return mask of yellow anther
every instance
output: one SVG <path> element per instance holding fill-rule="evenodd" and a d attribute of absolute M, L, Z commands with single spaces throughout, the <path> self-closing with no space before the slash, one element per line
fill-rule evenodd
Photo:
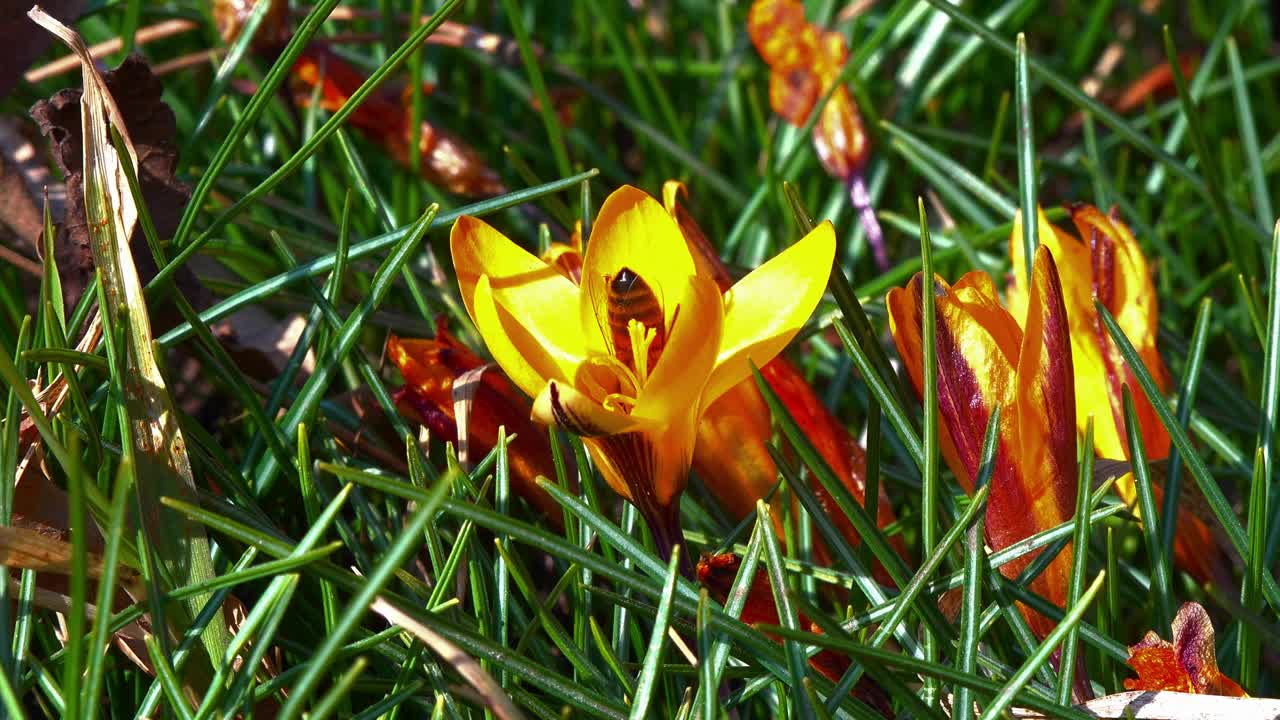
<path fill-rule="evenodd" d="M 655 330 L 645 325 L 635 318 L 628 320 L 628 331 L 631 343 L 633 361 L 638 378 L 640 388 L 647 380 L 649 375 L 648 360 L 648 350 L 656 335 Z"/>

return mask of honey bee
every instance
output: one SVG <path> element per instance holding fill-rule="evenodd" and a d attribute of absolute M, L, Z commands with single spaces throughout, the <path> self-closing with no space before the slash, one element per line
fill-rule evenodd
<path fill-rule="evenodd" d="M 609 328 L 605 338 L 611 339 L 613 356 L 626 366 L 638 371 L 635 361 L 629 325 L 633 319 L 653 331 L 654 335 L 647 352 L 647 366 L 649 373 L 654 368 L 665 344 L 667 331 L 663 307 L 651 287 L 637 273 L 624 266 L 616 275 L 605 275 L 606 293 L 606 316 Z"/>

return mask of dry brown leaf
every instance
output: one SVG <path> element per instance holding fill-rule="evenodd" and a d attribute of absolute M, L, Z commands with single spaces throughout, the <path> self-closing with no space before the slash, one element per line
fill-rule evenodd
<path fill-rule="evenodd" d="M 130 436 L 135 447 L 136 486 L 141 515 L 136 519 L 160 554 L 159 567 L 168 584 L 186 585 L 214 577 L 208 540 L 202 527 L 161 505 L 160 496 L 194 499 L 196 487 L 174 403 L 154 355 L 154 339 L 146 300 L 130 243 L 136 232 L 139 213 L 125 175 L 126 161 L 140 177 L 164 167 L 172 179 L 173 154 L 134 145 L 129 123 L 79 35 L 35 6 L 28 13 L 32 20 L 60 39 L 81 59 L 84 90 L 78 107 L 81 123 L 81 198 L 86 212 L 84 229 L 99 277 L 103 303 L 100 310 L 124 331 L 125 346 L 120 348 L 124 405 L 131 428 Z M 217 622 L 208 624 L 201 638 L 212 663 L 220 662 L 230 639 L 225 623 Z M 172 113 L 157 101 L 150 111 L 134 118 L 140 131 L 150 134 L 158 122 L 172 130 Z M 143 106 L 141 99 L 159 94 L 157 88 L 123 86 L 120 93 L 135 109 Z M 184 600 L 182 605 L 192 617 L 197 614 L 209 597 L 207 593 Z M 126 154 L 121 158 L 110 138 L 108 128 L 116 130 Z M 67 168 L 67 145 L 62 143 L 60 162 Z"/>
<path fill-rule="evenodd" d="M 120 124 L 128 128 L 134 149 L 141 193 L 160 237 L 165 239 L 174 233 L 190 196 L 190 188 L 175 177 L 177 158 L 176 121 L 172 112 L 161 98 L 163 88 L 143 59 L 131 55 L 116 69 L 102 74 L 106 90 L 115 100 Z M 63 284 L 63 295 L 68 308 L 74 307 L 95 268 L 84 204 L 84 143 L 80 113 L 82 93 L 80 89 L 67 89 L 36 103 L 30 112 L 43 134 L 50 138 L 54 158 L 65 176 L 67 199 L 65 212 L 57 227 L 55 254 Z M 134 228 L 129 243 L 141 277 L 148 278 L 154 275 L 156 268 L 140 228 Z M 208 291 L 185 269 L 175 276 L 175 281 L 196 308 L 208 303 Z"/>
<path fill-rule="evenodd" d="M 381 615 L 390 622 L 404 629 L 421 641 L 456 671 L 480 696 L 488 708 L 500 720 L 523 720 L 524 717 L 497 683 L 475 660 L 450 641 L 406 614 L 384 599 L 378 596 L 371 605 L 371 610 Z"/>

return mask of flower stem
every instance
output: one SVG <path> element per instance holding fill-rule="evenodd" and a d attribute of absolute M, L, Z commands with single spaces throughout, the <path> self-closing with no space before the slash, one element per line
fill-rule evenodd
<path fill-rule="evenodd" d="M 669 562 L 674 549 L 678 544 L 681 548 L 679 562 L 681 575 L 690 580 L 695 579 L 694 570 L 688 549 L 685 545 L 681 523 L 678 502 L 666 507 L 655 506 L 637 505 L 650 530 L 659 559 L 665 563 Z"/>
<path fill-rule="evenodd" d="M 878 269 L 882 272 L 887 271 L 890 267 L 884 240 L 883 232 L 877 218 L 865 180 L 861 173 L 854 173 L 846 180 L 851 203 L 863 228 L 872 251 Z"/>

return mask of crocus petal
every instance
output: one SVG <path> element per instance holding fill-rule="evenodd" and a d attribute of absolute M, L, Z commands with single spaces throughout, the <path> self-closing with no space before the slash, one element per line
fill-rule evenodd
<path fill-rule="evenodd" d="M 1197 692 L 1222 695 L 1241 696 L 1246 695 L 1238 684 L 1221 673 L 1216 662 L 1216 645 L 1214 628 L 1204 608 L 1197 603 L 1184 603 L 1172 623 L 1173 641 L 1181 664 L 1188 674 Z"/>
<path fill-rule="evenodd" d="M 813 130 L 814 145 L 824 169 L 833 177 L 846 181 L 863 169 L 869 152 L 869 145 L 859 112 L 847 87 L 838 86 L 821 110 L 821 115 Z"/>
<path fill-rule="evenodd" d="M 701 274 L 707 274 L 714 279 L 721 292 L 727 291 L 732 285 L 733 281 L 727 267 L 692 215 L 682 204 L 681 199 L 687 197 L 687 190 L 680 181 L 669 180 L 664 183 L 662 193 L 664 209 L 675 219 L 683 234 Z"/>
<path fill-rule="evenodd" d="M 1172 644 L 1162 639 L 1154 632 L 1148 631 L 1141 642 L 1129 647 L 1129 657 L 1127 662 L 1139 676 L 1137 679 L 1124 679 L 1125 690 L 1160 691 L 1169 691 L 1191 693 L 1196 692 L 1189 678 L 1180 666 Z"/>
<path fill-rule="evenodd" d="M 730 387 L 750 375 L 751 365 L 762 366 L 779 353 L 794 337 L 815 309 L 825 290 L 829 269 L 834 261 L 835 239 L 833 227 L 829 221 L 818 225 L 806 236 L 737 282 L 725 296 L 724 328 L 715 368 L 704 395 L 704 402 L 711 402 Z"/>
<path fill-rule="evenodd" d="M 555 527 L 561 527 L 564 518 L 559 505 L 537 482 L 538 477 L 554 477 L 555 469 L 547 433 L 530 420 L 530 401 L 497 368 L 491 368 L 475 378 L 466 430 L 474 457 L 483 456 L 496 446 L 500 427 L 505 427 L 508 435 L 516 435 L 508 447 L 512 489 L 543 515 L 544 519 Z M 406 382 L 393 396 L 401 414 L 427 427 L 433 435 L 449 442 L 457 442 L 459 438 L 454 401 L 455 380 L 486 363 L 452 337 L 444 327 L 438 327 L 435 339 L 401 339 L 392 334 L 387 341 L 387 354 L 400 371 Z"/>
<path fill-rule="evenodd" d="M 1024 335 L 1017 370 L 1015 405 L 1011 410 L 1018 427 L 1017 462 L 1017 485 L 994 484 L 988 506 L 988 527 L 993 547 L 999 549 L 1070 520 L 1075 510 L 1077 479 L 1074 383 L 1066 312 L 1056 266 L 1048 248 L 1040 245 L 1036 253 Z M 1064 604 L 1072 560 L 1071 547 L 1060 553 L 1033 584 L 1033 588 L 1056 604 Z M 1034 614 L 1028 619 L 1038 635 L 1046 634 L 1053 625 L 1044 617 Z M 992 512 L 1002 518 L 992 526 Z M 1009 571 L 1022 569 L 1013 563 Z"/>
<path fill-rule="evenodd" d="M 636 430 L 627 432 L 584 439 L 594 461 L 605 479 L 618 494 L 635 504 L 654 532 L 670 530 L 672 526 L 652 527 L 655 523 L 664 524 L 677 517 L 679 510 L 677 501 L 687 484 L 690 463 L 689 446 L 685 440 L 671 437 L 670 432 Z"/>
<path fill-rule="evenodd" d="M 1106 216 L 1093 206 L 1079 205 L 1072 208 L 1072 218 L 1092 256 L 1092 293 L 1112 313 L 1126 336 L 1131 341 L 1162 392 L 1169 389 L 1168 373 L 1156 348 L 1158 313 L 1155 290 L 1142 252 L 1128 228 L 1114 214 Z M 1137 387 L 1136 381 L 1107 330 L 1091 305 L 1090 313 L 1095 319 L 1093 330 L 1100 353 L 1100 361 L 1111 396 L 1111 405 L 1114 424 L 1121 436 L 1115 446 L 1099 446 L 1099 452 L 1110 457 L 1129 457 L 1128 448 L 1123 435 L 1124 418 L 1121 400 L 1122 386 Z M 1132 398 L 1148 457 L 1163 458 L 1169 453 L 1170 440 L 1144 393 L 1134 392 Z M 1123 496 L 1131 500 L 1135 493 L 1131 480 L 1119 488 Z"/>
<path fill-rule="evenodd" d="M 724 313 L 719 290 L 707 276 L 692 276 L 687 279 L 683 294 L 679 302 L 680 312 L 668 335 L 666 348 L 640 394 L 633 415 L 656 420 L 684 415 L 693 417 L 715 399 L 703 394 L 717 361 L 717 352 L 724 322 Z"/>
<path fill-rule="evenodd" d="M 769 411 L 753 382 L 743 381 L 705 408 L 699 421 L 693 457 L 693 467 L 705 486 L 735 520 L 755 512 L 756 501 L 767 496 L 777 482 L 777 469 L 766 448 L 772 436 Z M 775 523 L 781 519 L 781 515 L 774 515 Z"/>
<path fill-rule="evenodd" d="M 612 277 L 626 267 L 648 284 L 662 307 L 666 326 L 670 326 L 688 278 L 697 275 L 697 268 L 679 227 L 661 205 L 646 193 L 634 187 L 622 186 L 611 194 L 603 204 L 593 226 L 581 270 L 582 299 L 577 311 L 580 321 L 580 335 L 586 336 L 589 349 L 602 354 L 609 354 L 609 327 L 607 315 L 608 276 Z"/>
<path fill-rule="evenodd" d="M 574 228 L 568 243 L 552 242 L 540 258 L 550 265 L 576 285 L 580 283 L 582 264 L 582 222 L 579 220 L 574 223 Z"/>
<path fill-rule="evenodd" d="M 966 274 L 953 288 L 936 276 L 933 285 L 936 318 L 936 345 L 939 409 L 946 431 L 939 434 L 941 453 L 963 486 L 970 491 L 980 463 L 981 448 L 991 411 L 997 404 L 1006 410 L 1002 413 L 1001 444 L 997 460 L 997 474 L 1011 472 L 1008 457 L 1016 440 L 1016 427 L 1009 409 L 1013 401 L 1015 369 L 1022 335 L 1013 318 L 1000 306 L 990 276 L 978 272 Z M 893 288 L 886 297 L 891 332 L 916 393 L 923 393 L 923 357 L 921 293 L 922 276 L 918 273 L 906 288 Z"/>
<path fill-rule="evenodd" d="M 484 363 L 462 347 L 454 349 L 437 340 L 417 339 L 401 339 L 392 334 L 387 341 L 387 357 L 398 368 L 408 387 L 442 407 L 451 404 L 452 383 L 456 376 Z M 450 354 L 459 355 L 464 353 L 464 367 L 458 368 L 447 362 L 442 362 L 443 357 Z"/>
<path fill-rule="evenodd" d="M 1038 210 L 1039 239 L 1052 253 L 1059 272 L 1069 325 L 1076 382 L 1077 428 L 1082 433 L 1091 414 L 1095 420 L 1094 437 L 1095 449 L 1101 457 L 1120 458 L 1127 457 L 1119 379 L 1113 372 L 1113 367 L 1123 368 L 1123 359 L 1118 364 L 1108 363 L 1104 346 L 1106 331 L 1101 324 L 1093 305 L 1093 299 L 1098 280 L 1095 276 L 1095 260 L 1087 232 L 1081 240 L 1052 225 L 1042 211 Z M 1011 310 L 1021 322 L 1026 318 L 1027 288 L 1022 241 L 1022 219 L 1018 214 L 1009 241 L 1009 252 L 1013 266 L 1012 279 L 1007 294 Z M 1098 214 L 1090 219 L 1107 219 Z M 1077 226 L 1087 221 L 1082 217 Z"/>
<path fill-rule="evenodd" d="M 816 74 L 798 69 L 787 71 L 774 71 L 769 74 L 769 97 L 771 109 L 786 122 L 795 127 L 804 126 L 811 111 L 822 94 L 820 80 Z"/>
<path fill-rule="evenodd" d="M 571 385 L 552 380 L 537 394 L 532 411 L 533 419 L 543 424 L 559 427 L 583 437 L 594 437 L 633 431 L 643 423 L 625 413 L 606 410 L 601 404 L 575 389 Z"/>
<path fill-rule="evenodd" d="M 538 298 L 527 298 L 535 306 L 519 308 L 519 316 L 504 304 L 499 304 L 499 293 L 493 289 L 488 275 L 481 275 L 475 285 L 470 310 L 477 328 L 495 361 L 526 395 L 535 396 L 543 389 L 549 379 L 565 380 L 573 377 L 583 354 L 580 336 L 575 332 L 568 338 L 540 331 L 547 327 L 562 329 L 555 324 L 539 325 L 527 322 L 530 316 L 545 320 L 546 306 L 537 307 Z M 562 282 L 569 284 L 562 276 L 555 275 Z"/>
<path fill-rule="evenodd" d="M 580 329 L 574 318 L 579 301 L 577 287 L 553 268 L 513 243 L 480 219 L 464 216 L 454 224 L 450 237 L 451 251 L 461 294 L 468 311 L 497 361 L 523 391 L 532 396 L 537 394 L 549 378 L 571 378 L 585 351 Z M 482 280 L 495 308 L 482 328 L 479 296 Z M 502 359 L 496 346 L 502 346 Z"/>
<path fill-rule="evenodd" d="M 1003 408 L 1000 432 L 1001 444 L 997 454 L 995 482 L 1012 474 L 1010 455 L 1016 435 L 1016 421 L 1008 411 L 1013 401 L 1017 348 L 1012 343 L 1021 337 L 1011 316 L 996 304 L 994 285 L 984 273 L 969 273 L 953 289 L 940 282 L 935 286 L 936 338 L 938 406 L 959 467 L 951 466 L 962 484 L 970 491 L 980 465 L 982 446 L 991 412 L 997 405 Z"/>
<path fill-rule="evenodd" d="M 1045 494 L 1034 502 L 1039 516 L 1043 507 L 1047 528 L 1071 518 L 1075 508 L 1077 483 L 1074 384 L 1072 360 L 1066 315 L 1059 278 L 1053 258 L 1047 247 L 1037 249 L 1033 271 L 1034 278 L 1018 366 L 1016 412 L 1020 427 L 1037 429 L 1043 432 L 1021 432 L 1019 438 L 1020 461 L 1047 482 L 1037 482 Z"/>
<path fill-rule="evenodd" d="M 886 295 L 886 307 L 888 311 L 890 331 L 909 380 L 919 394 L 923 389 L 923 344 L 921 334 L 921 289 L 922 275 L 917 273 L 905 288 L 893 288 Z M 961 459 L 948 430 L 938 434 L 940 450 L 948 466 L 966 488 L 971 489 L 972 477 Z"/>
<path fill-rule="evenodd" d="M 1065 301 L 1069 315 L 1073 315 L 1077 307 L 1091 307 L 1090 262 L 1088 247 L 1067 233 L 1055 227 L 1041 208 L 1037 207 L 1038 243 L 1049 248 L 1061 273 Z M 1022 213 L 1019 209 L 1015 214 L 1008 243 L 1008 250 L 1011 266 L 1011 281 L 1006 291 L 1007 307 L 1020 324 L 1024 321 L 1028 304 L 1024 238 L 1024 225 Z"/>
<path fill-rule="evenodd" d="M 817 53 L 818 39 L 816 29 L 806 20 L 802 3 L 797 0 L 756 0 L 749 11 L 747 25 L 748 33 L 761 56 L 775 70 L 782 71 L 803 67 L 814 62 Z"/>

